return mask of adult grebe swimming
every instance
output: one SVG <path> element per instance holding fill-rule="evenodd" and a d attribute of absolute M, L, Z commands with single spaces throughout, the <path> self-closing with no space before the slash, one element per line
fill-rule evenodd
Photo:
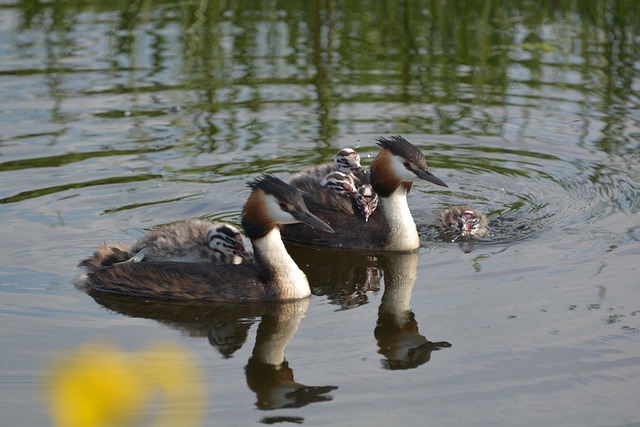
<path fill-rule="evenodd" d="M 337 232 L 332 235 L 323 235 L 304 225 L 287 225 L 283 230 L 283 238 L 287 241 L 303 245 L 315 245 L 342 248 L 367 249 L 389 251 L 410 251 L 419 248 L 420 242 L 417 230 L 407 203 L 406 197 L 414 179 L 419 178 L 447 188 L 447 185 L 428 171 L 425 159 L 419 149 L 400 136 L 395 136 L 388 138 L 378 138 L 377 142 L 381 149 L 371 165 L 370 177 L 372 188 L 379 198 L 376 211 L 372 213 L 367 222 L 354 217 L 352 209 L 344 209 L 341 199 L 345 198 L 334 191 L 328 191 L 322 187 L 316 179 L 297 179 L 292 183 L 302 192 L 308 209 L 332 227 Z"/>
<path fill-rule="evenodd" d="M 106 243 L 97 249 L 93 257 L 85 261 L 97 268 L 119 262 L 166 261 L 191 262 L 207 262 L 215 264 L 239 264 L 243 262 L 253 262 L 253 257 L 247 248 L 243 237 L 237 228 L 227 223 L 213 222 L 200 219 L 189 219 L 164 226 L 148 233 L 133 243 L 130 248 L 121 243 L 111 244 Z"/>
<path fill-rule="evenodd" d="M 245 233 L 253 245 L 256 263 L 213 265 L 209 263 L 191 263 L 169 261 L 153 262 L 122 262 L 102 267 L 96 264 L 94 257 L 81 262 L 88 273 L 77 282 L 79 286 L 87 289 L 148 298 L 158 298 L 184 300 L 233 301 L 282 301 L 304 298 L 310 296 L 310 288 L 305 274 L 301 271 L 287 252 L 280 236 L 281 225 L 301 222 L 329 233 L 334 232 L 328 225 L 309 212 L 299 192 L 292 186 L 271 175 L 263 175 L 248 184 L 252 191 L 243 208 L 242 223 Z"/>
<path fill-rule="evenodd" d="M 456 235 L 455 240 L 459 237 L 480 237 L 489 234 L 488 219 L 481 212 L 468 206 L 455 206 L 443 210 L 438 213 L 438 220 L 440 227 L 448 231 L 452 231 Z"/>

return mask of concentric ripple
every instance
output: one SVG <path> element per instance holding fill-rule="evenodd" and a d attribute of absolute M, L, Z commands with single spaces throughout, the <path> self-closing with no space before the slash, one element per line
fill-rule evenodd
<path fill-rule="evenodd" d="M 611 159 L 595 158 L 585 150 L 585 158 L 577 158 L 562 154 L 562 147 L 556 147 L 557 156 L 548 154 L 549 149 L 541 144 L 539 152 L 529 143 L 526 151 L 495 147 L 500 141 L 483 141 L 482 146 L 455 144 L 433 148 L 437 152 L 445 152 L 446 156 L 431 162 L 438 171 L 445 165 L 456 164 L 455 170 L 449 172 L 445 179 L 450 185 L 449 192 L 421 187 L 422 195 L 431 194 L 429 201 L 419 202 L 420 207 L 414 208 L 418 202 L 410 201 L 416 217 L 420 233 L 425 243 L 432 241 L 450 242 L 456 237 L 449 231 L 444 231 L 437 226 L 436 211 L 458 205 L 466 205 L 476 208 L 488 217 L 491 231 L 489 235 L 474 239 L 480 244 L 493 244 L 517 241 L 550 233 L 568 233 L 581 232 L 587 224 L 596 225 L 603 220 L 608 225 L 617 223 L 621 229 L 614 227 L 607 231 L 624 233 L 630 228 L 637 228 L 639 224 L 634 215 L 638 207 L 638 189 L 637 182 L 627 169 L 628 161 L 611 164 Z M 426 213 L 419 208 L 427 205 L 437 208 L 433 213 Z"/>

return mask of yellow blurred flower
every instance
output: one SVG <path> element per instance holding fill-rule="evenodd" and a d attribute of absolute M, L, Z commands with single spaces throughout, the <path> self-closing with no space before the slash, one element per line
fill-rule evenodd
<path fill-rule="evenodd" d="M 202 424 L 206 399 L 206 386 L 202 381 L 198 366 L 182 347 L 169 343 L 159 343 L 132 355 L 112 345 L 101 343 L 88 343 L 69 354 L 59 357 L 53 362 L 48 371 L 47 390 L 54 427 L 103 427 L 144 425 L 196 427 Z"/>

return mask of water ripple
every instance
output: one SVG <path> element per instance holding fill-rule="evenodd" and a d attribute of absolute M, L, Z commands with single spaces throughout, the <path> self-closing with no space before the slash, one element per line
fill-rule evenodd
<path fill-rule="evenodd" d="M 620 229 L 610 231 L 629 234 L 629 227 L 640 227 L 637 215 L 639 194 L 637 181 L 630 172 L 609 158 L 577 158 L 564 154 L 556 148 L 557 154 L 548 154 L 547 146 L 525 150 L 497 147 L 484 141 L 484 147 L 465 144 L 442 145 L 429 151 L 447 154 L 434 157 L 430 162 L 435 170 L 455 165 L 454 171 L 449 173 L 446 181 L 452 184 L 449 191 L 427 189 L 425 193 L 438 195 L 437 209 L 445 208 L 456 205 L 472 205 L 488 216 L 490 221 L 491 235 L 478 239 L 479 244 L 493 244 L 520 240 L 549 233 L 564 233 L 584 229 L 586 224 L 596 224 L 606 218 L 616 217 L 623 224 Z M 451 241 L 453 236 L 449 233 L 440 231 L 435 223 L 435 215 L 429 215 L 432 219 L 418 221 L 423 241 Z"/>

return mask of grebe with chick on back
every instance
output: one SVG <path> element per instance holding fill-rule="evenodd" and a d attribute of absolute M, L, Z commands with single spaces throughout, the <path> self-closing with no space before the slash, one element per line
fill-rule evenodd
<path fill-rule="evenodd" d="M 311 294 L 308 280 L 287 252 L 280 234 L 281 227 L 286 224 L 303 223 L 328 233 L 334 230 L 308 210 L 300 194 L 295 188 L 272 175 L 263 175 L 248 184 L 252 191 L 243 208 L 242 215 L 242 225 L 246 235 L 251 240 L 254 251 L 255 263 L 214 265 L 210 263 L 196 262 L 154 261 L 146 262 L 121 262 L 101 267 L 94 256 L 80 263 L 87 271 L 76 283 L 83 289 L 148 298 L 156 298 L 181 300 L 220 301 L 282 301 L 306 298 Z"/>
<path fill-rule="evenodd" d="M 343 203 L 339 199 L 344 197 L 333 191 L 329 191 L 322 187 L 316 178 L 310 179 L 303 178 L 314 174 L 297 175 L 292 184 L 301 191 L 309 210 L 332 227 L 337 232 L 332 235 L 322 235 L 311 228 L 300 224 L 288 225 L 283 228 L 283 238 L 289 242 L 307 246 L 327 246 L 336 248 L 393 251 L 412 251 L 419 248 L 420 241 L 417 229 L 407 203 L 407 196 L 414 180 L 418 178 L 445 187 L 449 186 L 428 170 L 424 156 L 420 150 L 401 136 L 393 136 L 389 138 L 380 137 L 376 140 L 381 150 L 371 164 L 370 177 L 371 187 L 378 197 L 377 210 L 371 214 L 367 222 L 354 217 L 352 210 L 342 207 Z"/>

